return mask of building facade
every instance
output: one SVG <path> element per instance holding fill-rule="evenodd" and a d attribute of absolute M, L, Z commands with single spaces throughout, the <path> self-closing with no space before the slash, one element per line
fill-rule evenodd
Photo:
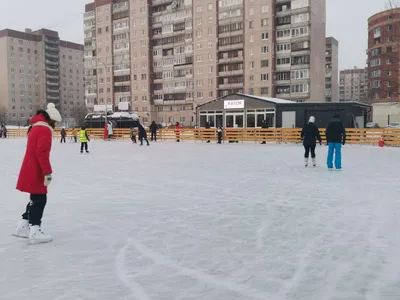
<path fill-rule="evenodd" d="M 400 9 L 397 8 L 384 11 L 374 15 L 368 19 L 368 84 L 369 90 L 368 94 L 370 103 L 385 102 L 400 102 L 399 91 L 399 78 L 400 74 L 399 70 L 400 66 L 399 53 L 400 47 Z"/>
<path fill-rule="evenodd" d="M 340 70 L 339 89 L 339 102 L 350 102 L 354 101 L 366 103 L 368 99 L 368 72 L 366 68 L 362 69 L 355 67 L 352 69 Z"/>
<path fill-rule="evenodd" d="M 326 54 L 325 75 L 325 102 L 339 102 L 339 72 L 338 59 L 339 43 L 335 38 L 331 37 L 326 37 L 326 49 L 325 56 Z"/>
<path fill-rule="evenodd" d="M 71 121 L 74 107 L 84 106 L 83 59 L 83 45 L 73 43 L 60 40 L 57 32 L 44 29 L 33 31 L 29 29 L 23 32 L 5 29 L 0 31 L 0 67 L 2 71 L 0 75 L 0 106 L 3 112 L 7 112 L 6 123 L 10 125 L 26 125 L 27 121 L 40 109 L 45 108 L 48 102 L 54 103 L 62 115 L 63 119 Z"/>
<path fill-rule="evenodd" d="M 171 124 L 179 122 L 187 126 L 196 125 L 195 111 L 197 106 L 218 97 L 244 92 L 255 95 L 279 97 L 301 101 L 323 101 L 324 97 L 325 37 L 325 0 L 248 0 L 124 0 L 97 0 L 85 6 L 84 24 L 85 36 L 85 93 L 87 108 L 94 109 L 98 106 L 115 110 L 124 107 L 138 113 L 143 123 L 148 124 L 153 120 L 159 123 Z"/>

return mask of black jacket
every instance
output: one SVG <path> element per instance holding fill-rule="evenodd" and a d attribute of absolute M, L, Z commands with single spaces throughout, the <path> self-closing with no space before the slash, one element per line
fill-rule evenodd
<path fill-rule="evenodd" d="M 322 141 L 318 127 L 313 123 L 309 122 L 311 123 L 306 124 L 302 130 L 301 135 L 302 140 L 304 145 L 316 145 L 316 140 L 317 140 L 321 143 Z"/>
<path fill-rule="evenodd" d="M 151 132 L 156 132 L 158 128 L 157 124 L 156 123 L 152 123 L 149 128 L 150 128 Z"/>
<path fill-rule="evenodd" d="M 345 129 L 339 117 L 334 117 L 328 125 L 326 129 L 326 137 L 327 143 L 340 143 L 345 144 L 346 138 L 346 134 Z"/>
<path fill-rule="evenodd" d="M 66 131 L 67 130 L 63 129 L 61 131 L 61 136 L 64 137 L 66 136 Z"/>
<path fill-rule="evenodd" d="M 144 127 L 140 124 L 138 126 L 139 134 L 139 138 L 147 138 L 147 133 Z"/>

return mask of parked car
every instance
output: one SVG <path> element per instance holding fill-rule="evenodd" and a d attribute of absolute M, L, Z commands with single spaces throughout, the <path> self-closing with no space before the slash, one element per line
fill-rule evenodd
<path fill-rule="evenodd" d="M 390 124 L 385 127 L 387 128 L 400 128 L 400 123 L 398 122 L 392 122 L 394 123 L 390 123 Z"/>
<path fill-rule="evenodd" d="M 378 124 L 379 123 L 373 122 L 369 122 L 366 124 L 366 128 L 380 128 Z"/>

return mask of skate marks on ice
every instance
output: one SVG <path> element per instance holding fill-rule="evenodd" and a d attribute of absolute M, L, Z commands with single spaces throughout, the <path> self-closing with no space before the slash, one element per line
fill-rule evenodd
<path fill-rule="evenodd" d="M 131 278 L 133 277 L 128 275 L 128 271 L 125 265 L 126 265 L 125 258 L 125 254 L 127 249 L 130 245 L 128 242 L 126 245 L 122 247 L 118 253 L 115 258 L 115 268 L 116 274 L 120 280 L 121 280 L 125 287 L 129 289 L 135 298 L 133 299 L 144 300 L 151 300 L 151 299 L 148 295 L 143 289 L 140 284 L 139 284 Z"/>
<path fill-rule="evenodd" d="M 138 281 L 134 279 L 136 277 L 140 279 L 146 273 L 152 277 L 158 277 L 160 272 L 154 270 L 161 267 L 167 267 L 169 276 L 182 276 L 194 279 L 192 285 L 201 285 L 200 282 L 204 283 L 195 291 L 201 293 L 205 283 L 210 290 L 210 286 L 220 287 L 237 295 L 242 295 L 239 299 L 265 300 L 265 293 L 257 291 L 242 284 L 214 276 L 197 269 L 191 269 L 180 266 L 178 263 L 171 260 L 151 249 L 138 240 L 129 238 L 96 222 L 74 218 L 75 220 L 101 229 L 119 237 L 127 243 L 120 249 L 115 257 L 115 272 L 117 276 L 123 284 L 136 297 L 133 299 L 144 300 L 151 300 L 149 293 L 144 290 L 142 286 Z M 140 270 L 135 275 L 126 268 L 127 263 L 126 256 L 128 248 L 135 250 L 147 260 L 145 265 L 148 270 Z M 177 292 L 185 294 L 180 287 Z M 270 297 L 269 295 L 268 300 L 280 300 Z M 200 295 L 198 295 L 191 295 L 194 299 L 201 299 L 195 297 Z M 190 299 L 190 297 L 179 295 L 185 299 Z M 65 210 L 64 214 L 73 217 Z M 189 289 L 185 292 L 190 295 Z M 137 265 L 132 266 L 136 269 Z M 164 288 L 160 286 L 159 289 Z"/>

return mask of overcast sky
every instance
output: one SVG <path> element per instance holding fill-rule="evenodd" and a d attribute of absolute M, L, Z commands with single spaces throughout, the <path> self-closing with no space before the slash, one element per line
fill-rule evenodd
<path fill-rule="evenodd" d="M 23 30 L 26 28 L 36 29 L 43 28 L 48 28 L 59 31 L 61 39 L 83 43 L 83 21 L 82 21 L 85 3 L 90 3 L 90 0 L 0 0 L 0 29 L 7 28 L 19 30 Z M 366 60 L 366 56 L 365 51 L 367 47 L 367 18 L 379 11 L 384 9 L 388 0 L 326 0 L 327 4 L 327 36 L 334 36 L 339 42 L 339 69 L 365 66 Z"/>

